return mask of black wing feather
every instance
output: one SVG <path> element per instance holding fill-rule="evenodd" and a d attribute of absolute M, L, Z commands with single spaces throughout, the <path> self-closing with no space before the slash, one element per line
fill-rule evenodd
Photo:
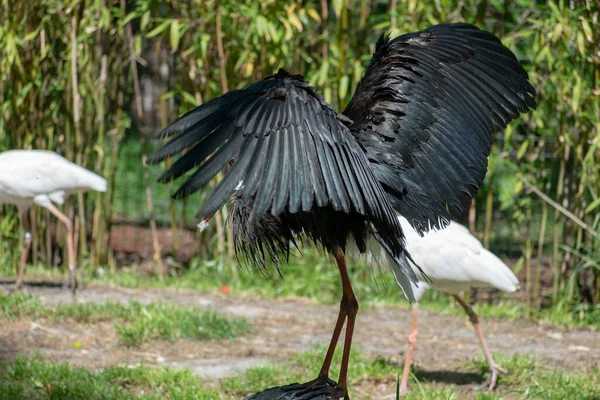
<path fill-rule="evenodd" d="M 240 207 L 251 206 L 249 223 L 254 223 L 268 213 L 275 217 L 284 212 L 291 214 L 310 212 L 316 207 L 331 207 L 335 212 L 361 214 L 384 236 L 392 232 L 389 241 L 397 256 L 403 254 L 402 233 L 392 208 L 369 167 L 365 152 L 355 140 L 346 124 L 351 122 L 337 113 L 301 78 L 280 70 L 276 75 L 254 84 L 245 89 L 228 93 L 187 113 L 178 120 L 170 124 L 157 137 L 175 137 L 151 158 L 149 162 L 157 162 L 189 148 L 161 178 L 165 181 L 179 176 L 193 169 L 197 169 L 176 193 L 175 197 L 184 197 L 204 187 L 216 174 L 227 166 L 232 165 L 199 211 L 199 216 L 206 217 L 214 212 L 233 196 Z"/>
<path fill-rule="evenodd" d="M 289 197 L 290 189 L 291 171 L 293 167 L 292 160 L 292 154 L 290 134 L 287 127 L 282 128 L 281 150 L 278 156 L 281 167 L 281 174 L 276 175 L 276 181 L 274 190 L 275 196 L 271 210 L 272 215 L 278 215 L 281 213 L 285 206 Z"/>
<path fill-rule="evenodd" d="M 382 35 L 378 41 L 373 58 L 350 103 L 343 114 L 354 121 L 350 128 L 358 141 L 366 150 L 372 169 L 388 195 L 394 208 L 409 220 L 418 232 L 445 226 L 449 219 L 458 217 L 467 208 L 482 182 L 487 170 L 487 158 L 491 149 L 492 133 L 504 129 L 511 120 L 535 107 L 535 91 L 529 82 L 527 74 L 515 57 L 494 35 L 467 24 L 435 25 L 423 31 L 403 35 L 392 40 Z"/>

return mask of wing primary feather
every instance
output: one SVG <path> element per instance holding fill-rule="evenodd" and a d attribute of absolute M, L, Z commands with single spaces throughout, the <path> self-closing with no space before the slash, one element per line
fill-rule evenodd
<path fill-rule="evenodd" d="M 242 156 L 237 159 L 229 171 L 225 175 L 221 181 L 213 191 L 208 199 L 202 206 L 196 217 L 202 218 L 215 212 L 220 209 L 225 202 L 229 199 L 234 192 L 240 181 L 243 181 L 246 174 L 248 166 L 252 161 L 261 148 L 261 142 L 255 139 L 249 142 L 248 146 Z"/>
<path fill-rule="evenodd" d="M 350 165 L 347 158 L 338 144 L 334 144 L 333 148 L 336 159 L 341 172 L 353 207 L 359 214 L 364 214 L 365 210 L 364 209 L 363 197 Z"/>
<path fill-rule="evenodd" d="M 346 213 L 350 211 L 350 206 L 348 196 L 345 188 L 343 184 L 339 169 L 334 156 L 332 148 L 329 144 L 324 144 L 324 155 L 325 153 L 327 163 L 326 164 L 329 169 L 332 178 L 333 188 L 335 193 L 338 200 L 338 206 L 333 209 L 345 211 Z"/>
<path fill-rule="evenodd" d="M 274 195 L 273 204 L 271 210 L 271 214 L 275 216 L 279 215 L 285 207 L 289 194 L 289 186 L 291 178 L 290 176 L 294 166 L 292 163 L 292 153 L 290 149 L 290 135 L 287 127 L 283 127 L 280 132 L 281 138 L 279 146 L 277 150 L 277 156 L 279 159 L 280 173 L 276 175 L 276 181 L 274 187 Z"/>
<path fill-rule="evenodd" d="M 245 138 L 241 135 L 237 135 L 219 148 L 208 160 L 197 169 L 195 173 L 174 193 L 174 198 L 178 199 L 183 198 L 205 186 L 209 181 L 231 161 L 237 152 L 239 143 L 244 139 L 243 146 L 248 146 L 251 142 L 251 138 L 247 137 Z"/>
<path fill-rule="evenodd" d="M 253 223 L 263 216 L 267 210 L 271 207 L 274 195 L 273 188 L 275 182 L 276 176 L 281 173 L 278 163 L 279 157 L 277 153 L 279 150 L 279 142 L 280 134 L 269 134 L 267 137 L 260 154 L 257 155 L 263 158 L 267 158 L 266 168 L 260 168 L 255 171 L 256 175 L 261 175 L 261 183 L 257 190 L 254 200 L 252 210 L 249 217 L 249 223 Z"/>
<path fill-rule="evenodd" d="M 248 135 L 253 137 L 256 140 L 260 142 L 260 146 L 257 150 L 257 152 L 247 170 L 250 171 L 246 174 L 246 178 L 243 183 L 244 187 L 241 192 L 241 196 L 244 204 L 247 204 L 254 197 L 258 190 L 262 181 L 264 172 L 264 167 L 269 157 L 258 150 L 268 148 L 268 144 L 271 139 L 271 135 L 267 136 L 262 135 L 257 138 L 255 135 Z M 266 141 L 266 145 L 262 143 Z"/>
<path fill-rule="evenodd" d="M 299 145 L 300 164 L 297 164 L 297 168 L 301 170 L 300 179 L 301 177 L 301 210 L 304 212 L 309 212 L 312 207 L 314 192 L 314 184 L 312 183 L 310 167 L 308 160 L 306 140 L 309 133 L 304 131 L 306 125 L 303 124 L 303 126 L 294 128 L 296 137 Z"/>
<path fill-rule="evenodd" d="M 156 138 L 163 139 L 171 136 L 176 133 L 184 132 L 201 121 L 222 108 L 227 109 L 229 104 L 235 103 L 244 94 L 240 91 L 231 91 L 222 96 L 212 100 L 189 111 L 174 121 L 169 124 L 155 135 Z"/>
<path fill-rule="evenodd" d="M 290 151 L 293 158 L 293 166 L 295 167 L 291 172 L 289 202 L 288 208 L 290 213 L 294 214 L 298 212 L 302 203 L 302 194 L 303 174 L 305 174 L 302 162 L 301 147 L 301 143 L 297 133 L 296 126 L 293 124 L 288 127 L 288 133 L 290 137 Z"/>
<path fill-rule="evenodd" d="M 322 207 L 328 204 L 326 185 L 323 174 L 323 163 L 316 144 L 319 140 L 317 136 L 318 134 L 313 132 L 307 121 L 305 124 L 304 140 L 309 172 L 312 183 L 315 199 L 318 206 Z"/>
<path fill-rule="evenodd" d="M 177 178 L 196 166 L 200 164 L 232 135 L 238 134 L 227 129 L 234 124 L 230 123 L 215 131 L 203 141 L 197 144 L 185 154 L 180 157 L 164 174 L 159 177 L 158 182 L 164 183 Z"/>

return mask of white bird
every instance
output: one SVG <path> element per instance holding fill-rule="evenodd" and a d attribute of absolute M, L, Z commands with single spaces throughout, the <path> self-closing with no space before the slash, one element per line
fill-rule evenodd
<path fill-rule="evenodd" d="M 67 249 L 69 268 L 69 283 L 74 294 L 76 289 L 75 264 L 75 256 L 73 238 L 73 222 L 52 203 L 63 204 L 65 197 L 72 194 L 89 190 L 105 192 L 107 188 L 107 183 L 105 179 L 51 151 L 39 150 L 12 150 L 0 153 L 0 205 L 5 203 L 12 204 L 17 206 L 25 233 L 24 238 L 24 244 L 20 260 L 19 270 L 16 282 L 17 287 L 22 286 L 22 280 L 31 243 L 31 237 L 26 212 L 34 204 L 46 208 L 65 224 L 67 229 Z"/>
<path fill-rule="evenodd" d="M 480 241 L 471 234 L 467 228 L 455 222 L 451 222 L 445 229 L 428 231 L 422 238 L 404 217 L 398 216 L 406 238 L 407 248 L 414 261 L 423 271 L 430 281 L 426 280 L 416 266 L 412 266 L 419 280 L 418 287 L 411 283 L 416 302 L 414 303 L 412 312 L 413 316 L 412 328 L 408 338 L 408 345 L 400 387 L 400 393 L 406 392 L 411 362 L 418 333 L 417 322 L 419 302 L 426 291 L 430 288 L 449 293 L 466 311 L 474 328 L 490 369 L 490 376 L 483 385 L 488 390 L 494 389 L 499 371 L 506 372 L 494 362 L 478 322 L 478 317 L 472 309 L 459 295 L 461 291 L 474 287 L 491 287 L 507 292 L 514 292 L 519 289 L 519 281 L 510 268 L 495 255 L 483 247 Z M 380 258 L 367 258 L 367 263 L 378 264 L 382 261 L 388 263 L 393 262 L 382 253 Z"/>

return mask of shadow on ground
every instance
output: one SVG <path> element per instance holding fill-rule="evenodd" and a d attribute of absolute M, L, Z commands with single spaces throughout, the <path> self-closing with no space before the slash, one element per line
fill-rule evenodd
<path fill-rule="evenodd" d="M 485 379 L 481 374 L 467 372 L 463 372 L 443 370 L 423 370 L 419 369 L 414 372 L 417 379 L 421 381 L 440 383 L 446 384 L 463 385 L 482 384 Z"/>

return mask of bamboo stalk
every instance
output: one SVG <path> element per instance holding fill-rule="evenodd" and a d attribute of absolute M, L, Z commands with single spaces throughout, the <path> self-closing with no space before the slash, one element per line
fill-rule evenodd
<path fill-rule="evenodd" d="M 50 215 L 49 211 L 44 213 L 45 219 L 45 237 L 46 243 L 45 247 L 46 265 L 51 265 L 52 259 L 52 239 L 50 226 Z"/>
<path fill-rule="evenodd" d="M 490 181 L 490 185 L 486 197 L 486 205 L 485 222 L 483 242 L 485 248 L 489 250 L 490 243 L 490 239 L 492 227 L 493 207 L 493 192 L 494 194 L 493 188 L 491 185 L 491 178 Z"/>
<path fill-rule="evenodd" d="M 560 289 L 561 283 L 559 253 L 559 231 L 560 227 L 559 223 L 560 209 L 560 205 L 550 199 L 543 192 L 539 191 L 544 197 L 537 193 L 542 199 L 552 205 L 549 201 L 550 200 L 554 203 L 553 240 L 552 266 L 553 274 L 553 304 L 556 304 L 558 300 L 558 294 Z M 559 175 L 556 192 L 557 200 L 562 194 L 564 180 L 565 166 L 564 159 L 561 159 L 560 164 Z"/>
<path fill-rule="evenodd" d="M 348 7 L 346 0 L 342 0 L 342 5 L 340 19 L 338 26 L 337 39 L 339 56 L 338 61 L 337 81 L 338 87 L 338 108 L 342 110 L 345 106 L 345 98 L 342 97 L 342 93 L 339 89 L 339 86 L 341 79 L 345 72 L 346 62 L 346 50 L 349 24 L 348 19 Z"/>
<path fill-rule="evenodd" d="M 100 59 L 101 63 L 97 98 L 98 142 L 98 148 L 100 149 L 97 162 L 100 166 L 105 164 L 105 112 L 106 84 L 108 73 L 108 55 L 102 54 Z M 90 262 L 91 266 L 96 263 L 96 257 L 101 260 L 106 260 L 106 255 L 102 250 L 102 240 L 105 230 L 105 225 L 102 217 L 103 213 L 103 200 L 104 196 L 97 191 L 96 196 L 93 218 L 92 239 L 95 245 Z"/>
<path fill-rule="evenodd" d="M 216 13 L 216 26 L 217 46 L 221 78 L 221 84 L 223 92 L 228 92 L 228 86 L 226 70 L 226 57 L 224 51 L 222 35 L 221 7 L 218 3 Z"/>
<path fill-rule="evenodd" d="M 398 7 L 397 0 L 391 0 L 390 5 L 390 14 L 391 16 L 390 21 L 391 31 L 395 33 L 397 26 L 397 18 L 396 16 L 398 11 Z"/>
<path fill-rule="evenodd" d="M 525 249 L 524 253 L 525 257 L 526 279 L 526 299 L 527 311 L 528 319 L 533 320 L 532 299 L 532 270 L 531 266 L 532 248 L 532 243 L 530 231 L 531 231 L 531 208 L 528 208 L 526 212 L 526 219 L 527 231 Z"/>
<path fill-rule="evenodd" d="M 160 243 L 158 239 L 156 222 L 154 216 L 154 211 L 151 191 L 150 184 L 149 174 L 149 170 L 146 166 L 144 174 L 144 178 L 146 182 L 146 197 L 147 205 L 149 213 L 150 224 L 152 233 L 152 238 L 154 253 L 154 260 L 159 267 L 159 277 L 164 277 L 167 273 L 165 266 L 162 259 Z M 142 161 L 145 166 L 146 164 L 147 158 L 146 154 L 142 154 Z"/>
<path fill-rule="evenodd" d="M 369 4 L 369 0 L 361 0 L 360 18 L 359 23 L 359 27 L 361 31 L 365 29 L 366 27 L 368 12 Z M 398 0 L 393 0 L 396 1 Z"/>
<path fill-rule="evenodd" d="M 535 302 L 535 312 L 537 317 L 540 308 L 540 304 L 541 270 L 542 258 L 544 250 L 544 246 L 546 229 L 547 211 L 547 207 L 546 203 L 542 203 L 542 212 L 540 232 L 539 232 L 536 268 L 535 275 L 533 291 L 533 298 Z"/>
<path fill-rule="evenodd" d="M 37 212 L 35 208 L 32 208 L 28 214 L 30 218 L 31 224 L 32 240 L 31 244 L 32 260 L 33 265 L 37 265 L 39 261 L 39 253 L 38 255 L 39 242 L 37 233 L 38 231 L 37 216 Z"/>
<path fill-rule="evenodd" d="M 596 238 L 600 239 L 600 235 L 582 220 L 576 216 L 571 212 L 564 207 L 557 203 L 549 197 L 538 188 L 532 184 L 523 177 L 519 177 L 529 189 L 536 194 L 555 209 L 555 211 L 561 213 L 574 222 L 591 235 Z M 559 183 L 561 182 L 559 179 Z"/>
<path fill-rule="evenodd" d="M 329 13 L 328 14 L 329 6 L 327 0 L 321 0 L 321 6 L 322 36 L 323 38 L 321 51 L 323 60 L 324 63 L 328 63 L 329 59 L 328 37 L 329 37 L 328 27 L 328 23 Z"/>

